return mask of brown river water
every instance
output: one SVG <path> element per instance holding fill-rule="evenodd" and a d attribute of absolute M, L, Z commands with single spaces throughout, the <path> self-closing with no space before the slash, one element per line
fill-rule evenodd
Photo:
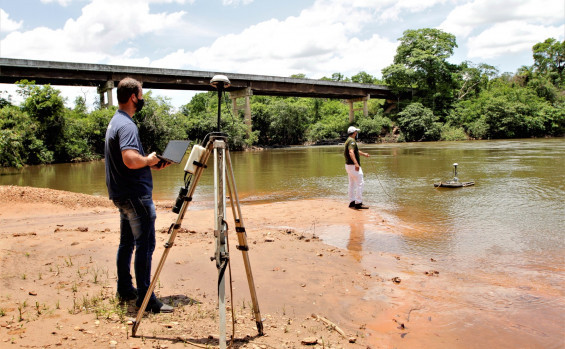
<path fill-rule="evenodd" d="M 434 309 L 444 333 L 460 339 L 462 348 L 506 347 L 511 348 L 565 348 L 565 163 L 565 139 L 554 139 L 450 142 L 361 145 L 361 149 L 371 154 L 370 158 L 362 158 L 365 181 L 364 202 L 396 226 L 395 231 L 379 229 L 375 222 L 363 221 L 344 226 L 327 225 L 316 221 L 316 232 L 326 243 L 354 252 L 365 269 L 373 263 L 372 254 L 384 252 L 408 257 L 412 264 L 433 259 L 435 269 L 442 271 L 441 292 L 428 293 L 423 284 L 410 290 L 427 309 Z M 296 147 L 250 152 L 231 152 L 239 196 L 244 204 L 313 198 L 341 199 L 346 206 L 347 177 L 344 169 L 342 148 L 338 146 Z M 0 170 L 0 184 L 42 187 L 105 196 L 104 162 L 31 166 L 22 170 L 4 169 Z M 183 179 L 184 163 L 154 173 L 154 199 L 174 201 Z M 212 171 L 206 171 L 194 196 L 195 203 L 212 207 L 213 198 Z M 475 182 L 474 186 L 455 189 L 434 188 L 433 183 L 453 178 L 453 163 L 458 163 L 458 180 Z M 441 347 L 436 340 L 420 344 L 416 347 Z M 388 301 L 369 292 L 367 298 Z"/>

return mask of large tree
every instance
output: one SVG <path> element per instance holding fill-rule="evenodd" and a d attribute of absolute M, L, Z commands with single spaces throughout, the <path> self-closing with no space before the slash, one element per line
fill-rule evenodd
<path fill-rule="evenodd" d="M 34 81 L 23 80 L 17 83 L 19 88 L 18 93 L 25 98 L 22 104 L 22 110 L 39 123 L 39 127 L 37 130 L 37 137 L 42 140 L 47 148 L 54 151 L 55 161 L 62 161 L 66 159 L 62 149 L 64 141 L 61 136 L 65 127 L 65 100 L 61 95 L 60 90 L 55 89 L 50 85 L 36 85 Z"/>
<path fill-rule="evenodd" d="M 556 86 L 562 86 L 565 82 L 564 70 L 565 66 L 565 41 L 560 42 L 553 38 L 549 38 L 542 42 L 538 43 L 533 46 L 534 71 L 539 74 L 548 77 L 551 82 Z"/>
<path fill-rule="evenodd" d="M 409 88 L 414 88 L 417 96 L 424 106 L 430 108 L 439 115 L 445 115 L 453 100 L 453 95 L 455 86 L 454 75 L 458 68 L 447 61 L 457 46 L 455 36 L 438 29 L 425 28 L 416 30 L 406 30 L 400 40 L 400 44 L 397 49 L 393 64 L 383 69 L 382 74 L 387 84 L 398 90 Z"/>

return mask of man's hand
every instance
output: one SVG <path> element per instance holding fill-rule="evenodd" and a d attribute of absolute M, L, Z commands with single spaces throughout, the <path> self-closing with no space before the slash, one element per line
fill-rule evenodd
<path fill-rule="evenodd" d="M 150 167 L 157 165 L 160 161 L 161 160 L 157 157 L 156 152 L 151 152 L 147 157 L 147 166 L 151 166 Z"/>
<path fill-rule="evenodd" d="M 151 169 L 158 170 L 164 169 L 165 168 L 171 165 L 173 163 L 160 159 L 160 161 L 155 165 L 151 166 Z"/>
<path fill-rule="evenodd" d="M 142 156 L 137 150 L 133 149 L 127 149 L 122 151 L 122 159 L 124 163 L 128 168 L 133 169 L 139 169 L 148 166 L 154 166 L 159 162 L 159 158 L 157 157 L 155 152 L 151 153 L 146 157 Z"/>

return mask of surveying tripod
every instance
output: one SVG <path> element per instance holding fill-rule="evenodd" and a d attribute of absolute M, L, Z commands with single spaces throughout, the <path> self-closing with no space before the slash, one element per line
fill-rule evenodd
<path fill-rule="evenodd" d="M 204 150 L 199 159 L 193 161 L 195 168 L 192 180 L 186 192 L 181 191 L 177 200 L 182 199 L 182 205 L 178 211 L 177 221 L 171 225 L 169 229 L 170 236 L 153 278 L 132 327 L 132 336 L 134 336 L 140 324 L 145 309 L 154 290 L 165 261 L 173 244 L 197 185 L 212 153 L 214 160 L 214 186 L 215 190 L 214 207 L 215 215 L 214 234 L 216 241 L 215 255 L 210 259 L 215 260 L 218 271 L 218 302 L 220 323 L 219 328 L 219 343 L 221 349 L 226 348 L 226 318 L 225 295 L 225 273 L 230 257 L 227 248 L 227 224 L 225 220 L 226 208 L 225 200 L 226 196 L 226 183 L 227 185 L 227 193 L 230 199 L 239 244 L 237 248 L 242 254 L 253 305 L 253 310 L 257 328 L 259 335 L 263 335 L 263 326 L 248 254 L 249 248 L 247 242 L 246 232 L 243 222 L 229 151 L 227 147 L 227 135 L 218 132 L 211 134 Z"/>

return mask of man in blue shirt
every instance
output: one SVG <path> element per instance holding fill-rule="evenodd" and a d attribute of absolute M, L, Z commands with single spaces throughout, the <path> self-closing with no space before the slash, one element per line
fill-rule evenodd
<path fill-rule="evenodd" d="M 152 257 L 156 242 L 155 235 L 155 226 L 156 212 L 152 197 L 153 184 L 152 180 L 151 169 L 160 169 L 167 165 L 158 167 L 160 160 L 154 152 L 146 156 L 141 143 L 138 129 L 132 118 L 134 114 L 142 109 L 144 102 L 141 83 L 133 78 L 125 78 L 118 83 L 117 94 L 119 108 L 109 123 L 106 134 L 105 151 L 106 182 L 110 198 L 118 208 L 120 212 L 120 241 L 117 254 L 117 295 L 120 300 L 125 301 L 137 299 L 137 306 L 140 307 L 149 287 L 151 279 L 151 267 Z M 157 313 L 162 312 L 172 312 L 173 307 L 162 303 L 153 293 L 145 310 Z M 134 267 L 136 279 L 137 289 L 133 286 L 130 268 L 134 247 L 135 251 Z"/>

